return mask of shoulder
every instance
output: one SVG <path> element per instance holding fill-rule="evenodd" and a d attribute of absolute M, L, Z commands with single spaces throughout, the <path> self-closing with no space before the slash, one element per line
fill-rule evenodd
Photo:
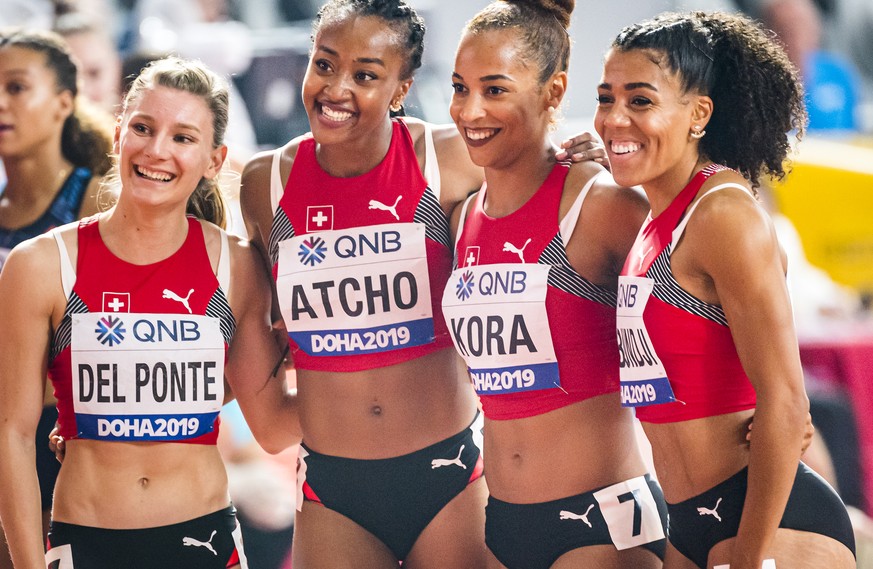
<path fill-rule="evenodd" d="M 250 185 L 255 182 L 256 189 L 250 191 L 258 191 L 263 184 L 257 182 L 265 182 L 268 189 L 274 157 L 278 151 L 280 155 L 280 171 L 284 181 L 289 174 L 301 142 L 309 136 L 308 133 L 293 139 L 277 150 L 270 150 L 257 153 L 246 163 L 242 175 L 244 184 L 248 181 Z"/>
<path fill-rule="evenodd" d="M 696 207 L 693 215 L 689 221 L 689 227 L 696 226 L 702 226 L 706 227 L 712 225 L 713 229 L 725 230 L 732 226 L 747 227 L 757 222 L 764 222 L 769 225 L 769 218 L 761 204 L 752 192 L 749 182 L 740 174 L 732 170 L 723 170 L 713 175 L 705 182 L 696 198 Z"/>
<path fill-rule="evenodd" d="M 474 164 L 470 158 L 466 144 L 454 124 L 430 124 L 415 118 L 408 117 L 403 119 L 408 127 L 418 156 L 423 159 L 425 152 L 425 129 L 430 128 L 441 177 L 441 200 L 447 212 L 451 211 L 457 203 L 464 199 L 470 192 L 479 188 L 484 180 L 483 170 Z"/>
<path fill-rule="evenodd" d="M 702 265 L 717 265 L 732 257 L 748 261 L 756 257 L 765 258 L 767 252 L 778 252 L 779 247 L 771 218 L 757 198 L 752 195 L 748 182 L 735 172 L 725 171 L 712 176 L 703 187 L 695 210 L 686 227 L 687 245 L 693 249 Z M 724 184 L 732 185 L 707 194 L 706 191 Z M 728 250 L 737 255 L 725 255 Z"/>
<path fill-rule="evenodd" d="M 650 209 L 644 194 L 641 189 L 624 187 L 617 184 L 610 173 L 602 166 L 592 161 L 578 163 L 574 163 L 571 167 L 564 185 L 564 194 L 562 200 L 562 215 L 576 199 L 582 190 L 594 179 L 586 196 L 583 210 L 589 216 L 594 214 L 598 217 L 614 217 L 609 214 L 616 214 L 625 217 L 630 217 L 629 221 L 638 221 L 640 225 Z"/>
<path fill-rule="evenodd" d="M 70 250 L 76 246 L 76 223 L 71 223 L 25 241 L 17 245 L 7 258 L 0 275 L 0 295 L 5 299 L 20 298 L 39 306 L 51 305 L 56 298 L 59 303 L 64 302 L 60 268 L 60 252 L 54 236 L 59 234 L 75 266 L 75 252 Z"/>
<path fill-rule="evenodd" d="M 203 229 L 206 246 L 213 268 L 216 269 L 222 255 L 228 255 L 230 262 L 231 280 L 235 283 L 239 281 L 251 281 L 262 274 L 266 274 L 267 268 L 259 265 L 261 259 L 250 240 L 234 235 L 207 221 L 198 220 Z M 225 242 L 227 246 L 227 251 L 223 247 Z M 226 236 L 226 241 L 222 238 Z"/>

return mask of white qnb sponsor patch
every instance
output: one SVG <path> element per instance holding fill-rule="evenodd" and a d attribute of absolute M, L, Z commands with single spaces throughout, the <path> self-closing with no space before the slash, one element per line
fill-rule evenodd
<path fill-rule="evenodd" d="M 427 344 L 433 341 L 434 331 L 425 241 L 425 226 L 421 224 L 398 223 L 306 234 L 279 243 L 277 290 L 281 311 L 291 339 L 308 355 L 329 356 L 374 353 Z"/>
<path fill-rule="evenodd" d="M 561 387 L 558 368 L 545 304 L 549 266 L 536 264 L 525 265 L 509 263 L 463 267 L 454 271 L 444 291 L 442 302 L 444 316 L 449 326 L 451 336 L 457 350 L 466 361 L 476 391 L 481 394 L 499 394 Z"/>
<path fill-rule="evenodd" d="M 79 437 L 106 440 L 177 440 L 196 437 L 212 430 L 212 423 L 222 404 L 224 396 L 224 339 L 217 319 L 199 315 L 105 313 L 73 314 L 71 350 L 73 403 Z"/>
<path fill-rule="evenodd" d="M 675 398 L 663 365 L 657 355 L 645 326 L 643 314 L 654 287 L 654 281 L 648 277 L 619 276 L 617 315 L 617 337 L 620 359 L 621 402 L 623 406 L 630 407 L 644 406 L 672 402 Z"/>

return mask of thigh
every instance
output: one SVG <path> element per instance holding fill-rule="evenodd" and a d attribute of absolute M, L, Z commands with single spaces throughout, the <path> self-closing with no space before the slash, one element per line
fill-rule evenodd
<path fill-rule="evenodd" d="M 766 557 L 775 559 L 777 569 L 787 568 L 794 569 L 847 569 L 855 567 L 855 559 L 850 550 L 842 543 L 829 537 L 817 533 L 779 528 Z M 728 564 L 733 550 L 735 537 L 714 545 L 709 554 L 707 568 L 722 564 Z"/>
<path fill-rule="evenodd" d="M 487 551 L 485 544 L 485 508 L 488 492 L 485 479 L 481 477 L 468 485 L 460 494 L 452 499 L 428 525 L 418 538 L 404 563 L 404 569 L 421 569 L 453 567 L 462 567 L 470 569 L 478 569 L 486 567 Z"/>
<path fill-rule="evenodd" d="M 606 545 L 595 545 L 581 548 L 565 553 L 552 565 L 550 569 L 577 569 L 591 567 L 596 567 L 600 569 L 624 569 L 630 567 L 637 569 L 660 569 L 663 564 L 656 554 L 642 547 L 636 547 L 624 550 L 617 550 L 614 546 Z"/>
<path fill-rule="evenodd" d="M 292 563 L 295 569 L 396 569 L 400 564 L 388 547 L 372 534 L 345 516 L 314 502 L 303 502 L 301 510 L 297 513 L 292 550 Z"/>
<path fill-rule="evenodd" d="M 668 539 L 663 566 L 664 569 L 699 569 L 697 565 L 677 550 Z"/>

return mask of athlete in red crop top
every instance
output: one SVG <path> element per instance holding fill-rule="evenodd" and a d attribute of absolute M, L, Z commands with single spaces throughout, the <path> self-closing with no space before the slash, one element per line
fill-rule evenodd
<path fill-rule="evenodd" d="M 227 114 L 227 92 L 222 80 L 199 64 L 171 58 L 154 62 L 135 80 L 125 100 L 116 140 L 119 187 L 117 203 L 109 210 L 80 224 L 68 224 L 14 248 L 0 276 L 0 350 L 11 357 L 0 358 L 0 451 L 0 511 L 15 566 L 109 567 L 165 567 L 244 568 L 246 564 L 222 461 L 215 444 L 217 414 L 226 397 L 225 376 L 254 433 L 277 449 L 299 438 L 295 400 L 285 387 L 284 373 L 272 373 L 280 352 L 269 327 L 269 281 L 254 251 L 209 222 L 186 216 L 186 209 L 213 214 L 213 221 L 224 222 L 216 178 L 227 152 L 222 140 Z M 43 547 L 36 476 L 33 472 L 33 430 L 40 412 L 47 368 L 51 374 L 59 404 L 61 433 L 66 436 L 64 461 L 55 490 L 47 553 Z M 276 431 L 278 421 L 288 426 Z"/>
<path fill-rule="evenodd" d="M 552 110 L 560 105 L 566 87 L 569 13 L 558 8 L 503 1 L 492 3 L 471 20 L 462 37 L 455 61 L 453 98 L 450 111 L 474 161 L 484 167 L 486 181 L 478 195 L 467 200 L 457 217 L 456 267 L 443 296 L 443 310 L 456 349 L 465 360 L 485 413 L 484 454 L 490 495 L 486 512 L 486 543 L 492 555 L 506 569 L 547 569 L 554 566 L 660 568 L 665 549 L 666 507 L 658 485 L 648 475 L 636 442 L 632 413 L 620 407 L 614 305 L 617 274 L 647 209 L 644 199 L 634 190 L 618 187 L 601 167 L 590 163 L 571 167 L 550 157 L 549 129 Z M 529 44 L 529 29 L 547 30 L 548 34 Z M 538 62 L 560 62 L 544 76 Z"/>
<path fill-rule="evenodd" d="M 310 136 L 301 141 L 270 232 L 270 254 L 277 285 L 278 299 L 297 370 L 348 372 L 385 367 L 429 355 L 451 344 L 438 304 L 452 264 L 447 222 L 438 197 L 422 175 L 407 125 L 394 119 L 388 152 L 375 168 L 355 177 L 337 178 L 324 171 L 316 159 L 316 141 Z"/>
<path fill-rule="evenodd" d="M 250 237 L 276 268 L 276 322 L 291 339 L 305 433 L 298 472 L 298 511 L 292 562 L 312 569 L 354 565 L 440 567 L 484 568 L 486 560 L 483 535 L 486 489 L 481 474 L 478 429 L 470 428 L 477 414 L 475 396 L 452 348 L 438 302 L 450 270 L 452 253 L 445 218 L 484 178 L 470 159 L 454 125 L 434 126 L 414 119 L 392 120 L 391 113 L 400 109 L 422 58 L 424 23 L 406 2 L 329 0 L 316 19 L 313 48 L 303 85 L 303 100 L 312 132 L 251 160 L 243 174 L 242 210 Z"/>
<path fill-rule="evenodd" d="M 787 56 L 765 31 L 741 15 L 699 13 L 669 14 L 625 28 L 615 39 L 605 61 L 594 124 L 608 148 L 613 175 L 618 183 L 643 186 L 652 211 L 627 259 L 619 281 L 617 327 L 621 351 L 622 402 L 635 407 L 651 443 L 656 470 L 670 508 L 670 543 L 665 566 L 759 569 L 767 558 L 780 568 L 853 567 L 853 535 L 846 511 L 835 491 L 799 461 L 808 408 L 785 280 L 785 261 L 768 216 L 751 191 L 763 175 L 783 177 L 789 130 L 804 124 L 803 89 Z M 744 436 L 754 413 L 754 431 L 748 446 Z"/>

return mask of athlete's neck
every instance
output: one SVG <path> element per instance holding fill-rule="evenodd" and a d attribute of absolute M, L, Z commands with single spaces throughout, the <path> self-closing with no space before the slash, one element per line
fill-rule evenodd
<path fill-rule="evenodd" d="M 548 177 L 555 165 L 554 152 L 550 145 L 546 144 L 536 153 L 532 152 L 523 154 L 524 158 L 505 165 L 485 166 L 486 193 L 485 210 L 490 217 L 498 218 L 507 216 L 521 208 L 538 190 Z"/>
<path fill-rule="evenodd" d="M 332 176 L 340 178 L 348 178 L 362 175 L 376 168 L 387 155 L 393 137 L 393 124 L 391 120 L 386 118 L 385 122 L 381 125 L 377 132 L 366 136 L 359 136 L 341 143 L 331 144 L 319 144 L 316 140 L 316 156 L 319 166 L 326 172 Z"/>

